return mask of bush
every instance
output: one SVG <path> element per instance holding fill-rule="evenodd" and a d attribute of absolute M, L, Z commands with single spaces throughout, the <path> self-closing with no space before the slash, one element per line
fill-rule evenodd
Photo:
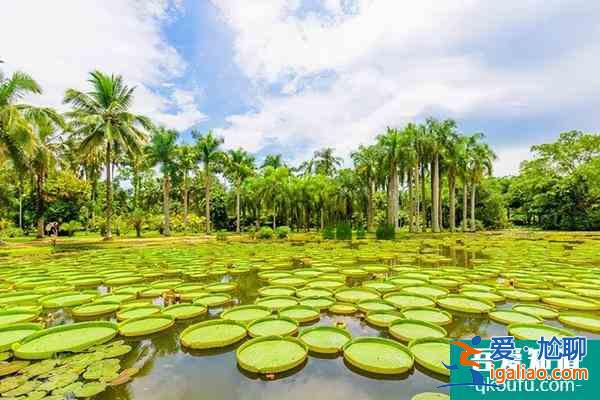
<path fill-rule="evenodd" d="M 339 240 L 352 240 L 352 228 L 350 224 L 351 223 L 343 222 L 339 222 L 336 226 L 336 239 Z"/>
<path fill-rule="evenodd" d="M 281 227 L 277 227 L 275 231 L 275 234 L 277 238 L 282 239 L 287 238 L 291 230 L 290 229 L 288 226 L 279 226 Z"/>
<path fill-rule="evenodd" d="M 327 240 L 331 240 L 335 239 L 335 232 L 334 228 L 330 226 L 325 226 L 322 232 L 322 235 L 323 239 Z"/>
<path fill-rule="evenodd" d="M 269 239 L 273 238 L 274 233 L 271 227 L 261 227 L 256 234 L 256 237 L 259 239 Z"/>
<path fill-rule="evenodd" d="M 395 239 L 395 226 L 392 224 L 381 224 L 377 227 L 376 232 L 376 238 L 379 240 L 391 240 Z"/>
<path fill-rule="evenodd" d="M 83 226 L 80 222 L 76 220 L 74 220 L 61 224 L 59 228 L 61 233 L 62 232 L 68 236 L 74 236 L 74 234 L 78 231 L 79 231 L 83 230 Z"/>
<path fill-rule="evenodd" d="M 365 239 L 366 237 L 366 232 L 365 228 L 361 225 L 357 228 L 356 234 L 356 238 L 359 239 Z"/>

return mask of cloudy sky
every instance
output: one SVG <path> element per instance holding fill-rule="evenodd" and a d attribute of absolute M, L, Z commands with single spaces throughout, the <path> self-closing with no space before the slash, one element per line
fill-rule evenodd
<path fill-rule="evenodd" d="M 4 71 L 24 70 L 44 85 L 45 93 L 27 101 L 60 107 L 65 87 L 85 88 L 88 71 L 95 69 L 123 75 L 128 83 L 137 86 L 136 110 L 180 131 L 213 129 L 225 138 L 226 147 L 242 146 L 262 157 L 267 153 L 281 153 L 292 164 L 308 158 L 316 148 L 331 146 L 343 157 L 360 144 L 370 143 L 387 126 L 401 126 L 409 121 L 421 121 L 428 116 L 456 118 L 463 133 L 484 132 L 499 156 L 495 173 L 499 176 L 516 172 L 520 161 L 528 157 L 530 145 L 555 139 L 561 131 L 576 129 L 594 132 L 600 120 L 600 1 L 594 0 L 418 0 L 55 0 L 51 1 L 17 0 L 2 2 L 0 57 Z"/>

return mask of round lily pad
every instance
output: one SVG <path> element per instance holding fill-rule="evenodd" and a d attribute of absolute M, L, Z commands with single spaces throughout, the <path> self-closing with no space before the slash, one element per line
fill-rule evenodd
<path fill-rule="evenodd" d="M 318 310 L 312 307 L 304 305 L 297 305 L 288 307 L 279 310 L 279 315 L 283 317 L 287 317 L 295 320 L 301 323 L 305 323 L 318 320 L 320 318 L 320 314 Z"/>
<path fill-rule="evenodd" d="M 38 313 L 32 311 L 22 310 L 14 310 L 12 311 L 0 311 L 0 326 L 4 326 L 19 323 L 27 322 L 35 320 L 38 316 Z"/>
<path fill-rule="evenodd" d="M 583 311 L 595 311 L 600 310 L 600 302 L 594 301 L 594 300 L 581 297 L 546 297 L 542 298 L 543 302 L 551 305 L 556 307 L 574 310 Z"/>
<path fill-rule="evenodd" d="M 196 298 L 194 301 L 195 304 L 199 304 L 203 305 L 207 307 L 215 307 L 223 305 L 228 303 L 232 301 L 231 296 L 225 293 L 218 293 L 214 294 L 210 294 Z"/>
<path fill-rule="evenodd" d="M 363 300 L 357 303 L 358 308 L 361 312 L 366 313 L 376 311 L 390 311 L 396 309 L 395 305 L 391 303 L 384 300 L 378 299 L 369 299 L 367 300 Z"/>
<path fill-rule="evenodd" d="M 338 289 L 335 293 L 335 297 L 338 301 L 348 303 L 357 303 L 361 301 L 367 300 L 380 299 L 380 294 L 375 289 L 361 288 L 348 288 Z"/>
<path fill-rule="evenodd" d="M 329 312 L 330 312 L 334 314 L 345 315 L 349 315 L 353 314 L 357 312 L 358 308 L 356 305 L 349 303 L 336 303 L 329 307 Z"/>
<path fill-rule="evenodd" d="M 65 293 L 60 293 L 49 295 L 39 299 L 40 304 L 45 308 L 56 308 L 71 307 L 87 303 L 92 301 L 97 295 L 88 293 L 72 292 L 67 292 Z"/>
<path fill-rule="evenodd" d="M 75 352 L 82 351 L 92 346 L 106 342 L 116 336 L 118 328 L 115 323 L 104 321 L 94 321 L 92 322 L 84 322 L 58 326 L 38 331 L 27 337 L 20 342 L 12 345 L 15 356 L 22 359 L 40 359 L 51 358 L 54 354 L 67 351 Z"/>
<path fill-rule="evenodd" d="M 476 314 L 484 314 L 494 309 L 495 307 L 494 303 L 483 300 L 479 300 L 460 295 L 448 295 L 437 299 L 437 304 L 443 308 L 453 311 Z"/>
<path fill-rule="evenodd" d="M 487 291 L 481 290 L 482 291 L 470 290 L 461 290 L 460 294 L 474 299 L 489 301 L 494 302 L 500 302 L 505 300 L 505 298 L 498 294 L 491 291 Z"/>
<path fill-rule="evenodd" d="M 317 326 L 306 329 L 300 333 L 298 337 L 310 350 L 317 353 L 332 354 L 339 353 L 345 344 L 351 340 L 351 334 L 346 330 L 341 328 L 330 326 Z"/>
<path fill-rule="evenodd" d="M 304 286 L 307 282 L 307 280 L 299 277 L 283 277 L 279 278 L 275 278 L 270 280 L 269 283 L 273 285 L 283 285 L 287 286 L 300 287 Z"/>
<path fill-rule="evenodd" d="M 424 295 L 433 298 L 437 298 L 448 294 L 449 292 L 448 290 L 442 287 L 430 285 L 421 285 L 417 286 L 411 286 L 403 287 L 400 291 L 404 293 L 413 294 Z"/>
<path fill-rule="evenodd" d="M 156 305 L 152 305 L 148 304 L 148 305 L 129 307 L 120 311 L 116 315 L 118 320 L 125 320 L 135 318 L 143 317 L 159 313 L 161 311 L 161 307 Z"/>
<path fill-rule="evenodd" d="M 207 285 L 205 288 L 206 291 L 213 293 L 222 293 L 231 292 L 235 291 L 238 287 L 238 285 L 234 282 L 226 282 L 222 283 L 218 283 Z"/>
<path fill-rule="evenodd" d="M 313 297 L 329 297 L 333 296 L 333 291 L 329 290 L 330 289 L 323 288 L 305 287 L 307 288 L 300 289 L 295 292 L 296 296 L 300 298 Z"/>
<path fill-rule="evenodd" d="M 42 327 L 40 324 L 32 323 L 23 323 L 19 324 L 13 324 L 6 326 L 0 328 L 0 352 L 2 352 L 10 349 L 13 343 L 18 342 L 28 336 L 42 329 Z"/>
<path fill-rule="evenodd" d="M 541 298 L 539 296 L 533 293 L 524 290 L 510 289 L 501 289 L 497 292 L 506 298 L 506 299 L 520 301 L 537 301 Z"/>
<path fill-rule="evenodd" d="M 228 320 L 232 320 L 246 324 L 255 320 L 266 317 L 271 315 L 271 310 L 265 306 L 257 305 L 248 305 L 244 306 L 237 306 L 225 311 L 221 314 L 221 318 Z"/>
<path fill-rule="evenodd" d="M 296 334 L 298 329 L 298 322 L 291 318 L 278 316 L 270 316 L 256 320 L 248 324 L 248 332 L 251 337 L 270 336 L 287 336 Z"/>
<path fill-rule="evenodd" d="M 408 319 L 418 320 L 427 322 L 442 326 L 452 323 L 452 315 L 448 312 L 431 307 L 409 307 L 402 310 L 403 315 Z"/>
<path fill-rule="evenodd" d="M 300 300 L 298 304 L 309 306 L 317 309 L 321 311 L 328 309 L 330 307 L 336 302 L 334 298 L 328 297 L 308 297 Z"/>
<path fill-rule="evenodd" d="M 170 328 L 174 323 L 174 318 L 170 315 L 157 314 L 128 319 L 119 324 L 119 332 L 122 336 L 126 336 L 130 337 L 135 336 L 143 336 L 153 334 Z"/>
<path fill-rule="evenodd" d="M 236 352 L 237 361 L 241 368 L 251 372 L 264 374 L 271 373 L 280 373 L 294 368 L 300 365 L 306 360 L 308 353 L 308 349 L 305 344 L 296 338 L 291 337 L 269 336 L 255 338 L 245 343 L 238 348 Z"/>
<path fill-rule="evenodd" d="M 163 314 L 170 315 L 176 320 L 182 320 L 194 318 L 204 315 L 207 311 L 206 307 L 199 304 L 174 304 L 163 309 L 162 312 Z"/>
<path fill-rule="evenodd" d="M 402 341 L 408 342 L 412 340 L 429 337 L 436 338 L 444 338 L 447 334 L 445 329 L 438 325 L 419 320 L 403 319 L 398 319 L 390 324 L 389 329 L 389 333 L 395 338 Z"/>
<path fill-rule="evenodd" d="M 508 325 L 508 333 L 517 339 L 526 340 L 538 340 L 541 336 L 547 337 L 558 336 L 556 337 L 574 336 L 573 332 L 563 329 L 541 324 L 528 324 L 519 323 L 515 324 Z"/>
<path fill-rule="evenodd" d="M 344 345 L 343 350 L 344 358 L 348 363 L 357 368 L 372 373 L 392 375 L 404 373 L 412 368 L 414 362 L 414 358 L 408 348 L 393 340 L 376 337 L 360 337 L 352 340 Z"/>
<path fill-rule="evenodd" d="M 389 327 L 392 322 L 398 319 L 404 318 L 403 312 L 398 311 L 395 310 L 391 311 L 376 311 L 368 313 L 366 317 L 366 321 L 371 324 L 378 327 L 385 328 Z"/>
<path fill-rule="evenodd" d="M 271 296 L 269 297 L 261 298 L 256 301 L 256 304 L 266 307 L 273 311 L 276 311 L 280 309 L 292 306 L 298 304 L 298 300 L 294 297 L 288 296 Z"/>
<path fill-rule="evenodd" d="M 317 279 L 307 282 L 306 287 L 315 288 L 323 288 L 331 290 L 335 290 L 344 286 L 344 282 L 340 280 L 328 279 L 321 279 L 317 278 Z"/>
<path fill-rule="evenodd" d="M 235 343 L 246 337 L 247 331 L 244 324 L 231 320 L 218 319 L 214 320 L 204 321 L 190 326 L 181 332 L 180 339 L 183 346 L 193 349 L 205 349 L 225 347 Z"/>
<path fill-rule="evenodd" d="M 293 286 L 266 286 L 258 289 L 258 294 L 263 297 L 274 296 L 291 296 L 295 294 L 296 290 Z"/>
<path fill-rule="evenodd" d="M 490 311 L 488 315 L 490 319 L 507 325 L 515 323 L 522 323 L 531 324 L 542 323 L 543 319 L 534 315 L 512 310 L 497 310 L 493 311 Z"/>
<path fill-rule="evenodd" d="M 44 295 L 31 291 L 22 291 L 20 292 L 11 292 L 6 294 L 0 295 L 0 306 L 16 305 L 20 305 L 36 303 L 38 299 Z"/>
<path fill-rule="evenodd" d="M 110 301 L 98 301 L 78 306 L 72 309 L 71 312 L 74 316 L 79 317 L 88 317 L 101 315 L 108 314 L 112 313 L 118 310 L 120 306 L 119 303 Z"/>
<path fill-rule="evenodd" d="M 447 394 L 443 393 L 433 392 L 424 392 L 416 395 L 411 398 L 411 400 L 450 400 L 450 398 Z"/>
<path fill-rule="evenodd" d="M 422 339 L 417 339 L 410 342 L 408 347 L 414 356 L 416 362 L 424 368 L 439 374 L 449 376 L 450 372 L 443 364 L 450 365 L 450 343 L 447 339 L 439 338 L 424 338 Z"/>
<path fill-rule="evenodd" d="M 385 281 L 367 281 L 362 284 L 362 286 L 367 288 L 376 290 L 380 293 L 384 293 L 396 290 L 397 286 L 391 282 Z"/>
<path fill-rule="evenodd" d="M 557 310 L 549 306 L 542 305 L 536 304 L 516 304 L 511 308 L 515 311 L 522 312 L 528 314 L 537 316 L 543 319 L 552 319 L 557 318 L 559 314 Z"/>
<path fill-rule="evenodd" d="M 576 328 L 592 332 L 600 332 L 600 316 L 593 314 L 588 314 L 580 312 L 561 312 L 558 317 L 558 320 L 565 325 Z"/>
<path fill-rule="evenodd" d="M 435 306 L 435 301 L 431 298 L 427 296 L 422 295 L 412 294 L 397 292 L 392 292 L 383 296 L 383 299 L 393 304 L 398 308 L 415 307 L 417 306 L 422 307 L 431 307 Z"/>

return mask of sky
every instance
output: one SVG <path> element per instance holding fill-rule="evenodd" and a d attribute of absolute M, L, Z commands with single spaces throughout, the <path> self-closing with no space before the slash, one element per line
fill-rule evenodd
<path fill-rule="evenodd" d="M 409 121 L 422 122 L 427 116 L 455 119 L 462 133 L 482 132 L 497 154 L 494 175 L 517 174 L 520 161 L 530 158 L 530 145 L 555 140 L 560 132 L 575 129 L 596 133 L 600 117 L 600 3 L 596 0 L 507 0 L 491 2 L 484 0 L 198 0 L 21 0 L 3 2 L 0 29 L 0 67 L 6 72 L 20 70 L 29 73 L 44 87 L 44 94 L 25 99 L 31 103 L 65 109 L 62 100 L 66 88 L 86 89 L 88 73 L 95 69 L 122 75 L 128 85 L 136 86 L 134 110 L 182 133 L 182 141 L 189 141 L 192 128 L 204 132 L 211 129 L 224 138 L 226 148 L 243 147 L 260 158 L 269 153 L 280 153 L 293 165 L 309 158 L 316 149 L 333 146 L 337 154 L 349 161 L 349 153 L 361 144 L 369 144 L 388 127 L 401 127 Z"/>

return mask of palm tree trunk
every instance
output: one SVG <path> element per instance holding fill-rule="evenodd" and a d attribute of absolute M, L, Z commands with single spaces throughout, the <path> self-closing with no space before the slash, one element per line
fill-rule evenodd
<path fill-rule="evenodd" d="M 183 182 L 183 189 L 182 193 L 183 197 L 183 223 L 184 231 L 187 231 L 188 217 L 188 212 L 189 214 L 188 207 L 188 190 L 189 192 L 188 185 L 188 180 L 187 171 L 185 171 Z"/>
<path fill-rule="evenodd" d="M 409 232 L 414 232 L 414 222 L 415 212 L 414 195 L 413 186 L 412 188 L 413 180 L 413 170 L 414 169 L 410 168 L 408 174 L 408 188 L 409 194 L 408 192 L 409 200 Z"/>
<path fill-rule="evenodd" d="M 422 230 L 425 231 L 427 226 L 427 212 L 425 204 L 426 196 L 426 189 L 425 166 L 425 162 L 422 162 L 420 167 L 421 187 L 421 201 L 422 223 Z"/>
<path fill-rule="evenodd" d="M 44 237 L 44 209 L 43 188 L 44 184 L 44 178 L 42 173 L 38 173 L 36 179 L 37 209 L 36 211 L 37 215 L 37 233 L 36 237 L 40 239 Z"/>
<path fill-rule="evenodd" d="M 110 140 L 107 144 L 106 153 L 106 204 L 106 219 L 105 240 L 109 240 L 112 239 L 112 202 L 113 198 L 112 187 L 112 150 Z"/>
<path fill-rule="evenodd" d="M 240 234 L 240 198 L 241 184 L 241 180 L 238 176 L 236 184 L 236 232 Z"/>
<path fill-rule="evenodd" d="M 322 206 L 320 209 L 320 226 L 321 232 L 324 228 L 324 209 Z"/>
<path fill-rule="evenodd" d="M 449 223 L 450 231 L 453 232 L 455 231 L 455 220 L 456 216 L 455 201 L 455 184 L 456 184 L 454 175 L 450 174 L 448 177 L 449 195 Z"/>
<path fill-rule="evenodd" d="M 463 184 L 463 199 L 462 218 L 463 216 L 462 225 L 462 231 L 465 232 L 467 231 L 468 209 L 468 185 L 466 179 L 465 180 Z"/>
<path fill-rule="evenodd" d="M 432 163 L 432 226 L 432 230 L 435 234 L 440 232 L 439 216 L 439 155 L 436 153 L 434 157 L 434 161 Z"/>
<path fill-rule="evenodd" d="M 398 226 L 398 173 L 396 165 L 391 165 L 389 174 L 388 191 L 388 214 L 387 216 L 388 224 L 394 225 L 397 230 Z"/>
<path fill-rule="evenodd" d="M 414 167 L 415 179 L 415 201 L 416 233 L 421 231 L 420 202 L 421 202 L 419 194 L 420 186 L 419 162 L 418 160 L 415 169 Z"/>
<path fill-rule="evenodd" d="M 163 181 L 164 186 L 163 189 L 163 199 L 164 221 L 164 227 L 163 234 L 166 236 L 170 236 L 171 232 L 170 231 L 170 192 L 171 186 L 169 174 L 165 174 Z"/>
<path fill-rule="evenodd" d="M 277 214 L 275 204 L 273 207 L 273 214 L 272 227 L 274 231 L 276 228 L 276 216 Z"/>
<path fill-rule="evenodd" d="M 367 231 L 372 233 L 373 229 L 374 212 L 373 199 L 374 187 L 374 183 L 370 177 L 367 182 Z"/>
<path fill-rule="evenodd" d="M 476 230 L 475 217 L 475 204 L 476 188 L 476 184 L 474 181 L 472 184 L 471 205 L 471 230 L 474 231 Z"/>
<path fill-rule="evenodd" d="M 19 228 L 22 229 L 23 227 L 23 182 L 21 178 L 19 181 Z"/>
<path fill-rule="evenodd" d="M 211 230 L 210 215 L 210 186 L 209 167 L 208 162 L 205 162 L 205 207 L 206 229 L 206 233 L 209 234 Z"/>

